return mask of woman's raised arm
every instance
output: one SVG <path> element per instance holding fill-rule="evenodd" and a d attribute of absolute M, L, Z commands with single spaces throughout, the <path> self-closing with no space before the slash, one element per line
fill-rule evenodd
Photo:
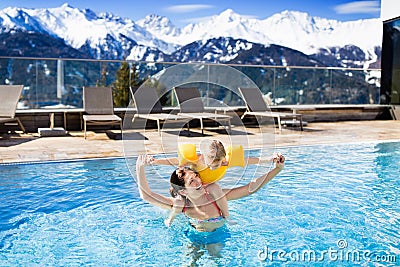
<path fill-rule="evenodd" d="M 283 171 L 285 159 L 283 155 L 279 154 L 273 158 L 275 164 L 275 168 L 265 174 L 245 185 L 238 187 L 230 189 L 222 189 L 228 201 L 237 199 L 248 196 L 258 191 L 262 187 L 275 177 L 282 169 Z"/>
<path fill-rule="evenodd" d="M 149 203 L 162 208 L 171 210 L 173 205 L 173 199 L 154 192 L 150 188 L 150 187 L 146 178 L 145 170 L 145 166 L 151 163 L 153 158 L 147 155 L 139 155 L 137 159 L 136 166 L 136 173 L 140 196 L 142 199 Z"/>

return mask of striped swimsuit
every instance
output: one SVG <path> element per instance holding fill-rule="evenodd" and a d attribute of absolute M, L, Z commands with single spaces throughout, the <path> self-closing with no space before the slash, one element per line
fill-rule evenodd
<path fill-rule="evenodd" d="M 197 226 L 204 223 L 219 223 L 223 220 L 225 220 L 226 219 L 222 216 L 222 212 L 214 200 L 210 198 L 208 193 L 206 193 L 206 195 L 207 199 L 211 201 L 218 210 L 220 215 L 220 216 L 202 220 L 203 219 L 198 219 L 189 217 L 187 216 L 189 219 L 190 223 L 193 227 L 197 229 Z M 182 211 L 186 216 L 186 203 L 185 201 L 185 206 L 183 207 Z"/>

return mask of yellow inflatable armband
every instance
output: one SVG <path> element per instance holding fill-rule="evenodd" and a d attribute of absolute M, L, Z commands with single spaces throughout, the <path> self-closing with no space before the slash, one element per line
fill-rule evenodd
<path fill-rule="evenodd" d="M 182 144 L 178 146 L 178 155 L 179 165 L 181 166 L 186 164 L 189 162 L 195 162 L 199 159 L 198 158 L 196 151 L 196 147 L 195 144 Z"/>
<path fill-rule="evenodd" d="M 201 170 L 197 170 L 201 179 L 204 184 L 214 183 L 221 179 L 225 174 L 228 167 L 232 167 L 236 166 L 245 167 L 244 151 L 242 145 L 235 145 L 233 146 L 229 146 L 226 148 L 227 156 L 228 166 L 222 166 L 217 169 L 213 170 L 207 167 Z M 196 151 L 196 146 L 193 144 L 181 144 L 178 148 L 178 157 L 180 166 L 190 163 L 196 163 L 198 157 Z"/>
<path fill-rule="evenodd" d="M 229 146 L 226 148 L 227 156 L 227 160 L 229 163 L 229 167 L 239 166 L 240 167 L 244 167 L 245 165 L 244 150 L 242 146 L 243 145 L 232 145 L 234 146 Z"/>
<path fill-rule="evenodd" d="M 236 166 L 243 167 L 245 166 L 244 150 L 242 146 L 243 145 L 233 145 L 235 146 L 230 146 L 226 147 L 228 166 L 222 166 L 217 169 L 213 170 L 206 168 L 203 170 L 199 171 L 200 179 L 201 177 L 202 182 L 206 184 L 211 183 L 217 182 L 219 180 L 224 176 L 227 170 L 227 168 Z"/>
<path fill-rule="evenodd" d="M 204 184 L 207 184 L 216 182 L 222 178 L 225 174 L 227 170 L 228 166 L 222 166 L 217 169 L 213 170 L 212 170 L 209 168 L 208 167 L 202 170 L 198 171 L 201 179 Z"/>

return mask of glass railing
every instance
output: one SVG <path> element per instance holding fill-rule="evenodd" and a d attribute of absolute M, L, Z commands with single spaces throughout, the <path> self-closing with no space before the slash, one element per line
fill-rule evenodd
<path fill-rule="evenodd" d="M 213 106 L 215 101 L 232 106 L 240 106 L 244 104 L 236 88 L 247 86 L 257 86 L 265 96 L 265 100 L 271 105 L 292 105 L 299 104 L 303 105 L 328 104 L 379 104 L 381 69 L 336 68 L 280 66 L 227 65 L 199 63 L 166 63 L 126 61 L 131 69 L 130 73 L 136 72 L 140 83 L 150 83 L 158 89 L 163 106 L 177 106 L 171 91 L 173 86 L 195 86 L 199 88 L 207 106 Z M 82 90 L 84 86 L 113 86 L 118 78 L 117 72 L 124 61 L 110 60 L 90 60 L 38 58 L 16 58 L 0 57 L 0 84 L 23 84 L 24 88 L 17 109 L 76 108 L 82 108 Z"/>

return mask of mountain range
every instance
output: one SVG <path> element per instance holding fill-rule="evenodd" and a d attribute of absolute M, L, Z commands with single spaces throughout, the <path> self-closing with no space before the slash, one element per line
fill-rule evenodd
<path fill-rule="evenodd" d="M 176 28 L 168 18 L 152 14 L 136 22 L 110 13 L 96 13 L 89 9 L 82 10 L 65 4 L 57 8 L 37 9 L 30 9 L 11 7 L 0 10 L 0 56 L 61 58 L 122 59 L 156 62 L 198 62 L 231 63 L 285 66 L 283 65 L 380 68 L 382 33 L 382 22 L 378 19 L 370 19 L 344 22 L 311 16 L 304 12 L 292 11 L 284 11 L 262 20 L 246 18 L 229 9 L 213 17 L 205 23 L 189 24 L 182 28 Z"/>

